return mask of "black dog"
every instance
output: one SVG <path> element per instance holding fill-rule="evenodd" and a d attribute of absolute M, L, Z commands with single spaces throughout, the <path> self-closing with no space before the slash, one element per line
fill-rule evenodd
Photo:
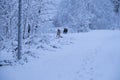
<path fill-rule="evenodd" d="M 63 33 L 66 34 L 68 33 L 68 29 L 66 28 L 64 28 Z"/>

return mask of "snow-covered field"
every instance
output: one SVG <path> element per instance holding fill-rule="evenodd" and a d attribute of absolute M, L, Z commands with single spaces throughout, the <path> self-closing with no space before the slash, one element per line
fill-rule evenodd
<path fill-rule="evenodd" d="M 72 42 L 71 43 L 67 45 L 68 44 L 55 43 L 61 45 L 61 48 L 57 49 L 53 51 L 42 51 L 44 55 L 40 55 L 40 56 L 39 60 L 38 58 L 30 59 L 32 60 L 24 65 L 21 65 L 19 64 L 15 66 L 12 66 L 0 67 L 0 80 L 120 80 L 120 62 L 119 64 L 120 58 L 120 31 L 112 31 L 108 30 L 104 31 L 105 30 L 100 30 L 98 31 L 93 31 L 86 33 L 73 33 L 65 35 L 60 40 L 65 41 L 63 40 L 69 39 L 67 40 Z M 41 51 L 37 50 L 36 53 L 41 53 Z"/>

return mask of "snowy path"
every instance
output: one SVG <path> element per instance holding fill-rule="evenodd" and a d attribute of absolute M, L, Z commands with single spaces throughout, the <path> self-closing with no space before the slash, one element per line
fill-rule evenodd
<path fill-rule="evenodd" d="M 43 56 L 39 59 L 35 59 L 27 64 L 23 65 L 23 66 L 7 67 L 0 68 L 1 76 L 0 77 L 6 78 L 7 79 L 3 79 L 1 78 L 0 80 L 120 80 L 120 71 L 119 69 L 120 65 L 119 61 L 120 53 L 120 31 L 92 31 L 92 32 L 76 34 L 69 34 L 68 38 L 69 37 L 73 37 L 74 41 L 73 44 L 69 45 L 65 45 L 62 49 L 56 50 L 56 52 L 50 52 L 46 51 L 46 55 Z"/>

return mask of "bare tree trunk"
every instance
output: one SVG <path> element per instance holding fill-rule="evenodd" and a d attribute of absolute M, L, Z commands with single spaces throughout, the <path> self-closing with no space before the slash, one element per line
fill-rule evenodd
<path fill-rule="evenodd" d="M 25 34 L 27 21 L 26 20 L 27 20 L 25 16 L 25 20 L 23 31 L 23 39 L 25 39 Z"/>
<path fill-rule="evenodd" d="M 19 0 L 19 1 L 18 5 L 19 3 L 18 10 L 19 8 L 18 13 L 18 52 L 17 57 L 19 61 L 21 58 L 21 8 L 22 4 L 21 0 Z"/>
<path fill-rule="evenodd" d="M 24 21 L 25 19 L 24 23 L 23 34 L 23 39 L 28 38 L 28 34 L 29 36 L 28 31 L 28 23 L 29 23 L 28 19 L 29 15 L 28 17 L 29 13 L 29 0 L 26 1 L 27 6 L 26 11 L 24 14 Z"/>

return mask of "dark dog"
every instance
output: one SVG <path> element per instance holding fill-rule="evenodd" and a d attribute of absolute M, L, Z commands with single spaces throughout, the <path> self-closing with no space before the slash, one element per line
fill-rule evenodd
<path fill-rule="evenodd" d="M 64 28 L 63 33 L 66 34 L 68 33 L 68 29 L 66 28 Z"/>

